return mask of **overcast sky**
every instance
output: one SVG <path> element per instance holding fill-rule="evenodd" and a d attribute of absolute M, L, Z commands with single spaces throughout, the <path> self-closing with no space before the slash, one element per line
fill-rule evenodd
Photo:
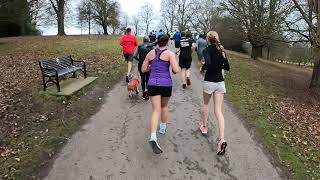
<path fill-rule="evenodd" d="M 155 17 L 157 17 L 157 14 L 159 14 L 160 8 L 161 0 L 117 0 L 120 4 L 121 8 L 121 12 L 125 13 L 130 17 L 135 16 L 139 11 L 142 6 L 147 2 L 151 4 L 154 8 Z M 66 23 L 65 31 L 67 35 L 70 35 L 81 34 L 81 30 L 80 29 L 76 27 L 75 22 L 71 23 L 67 22 Z M 55 26 L 50 27 L 46 27 L 43 25 L 39 28 L 43 31 L 43 35 L 56 35 L 57 33 L 57 27 Z M 71 5 L 72 9 L 76 9 L 77 5 L 79 4 L 80 0 L 70 0 L 72 1 Z M 87 31 L 83 31 L 84 34 Z"/>

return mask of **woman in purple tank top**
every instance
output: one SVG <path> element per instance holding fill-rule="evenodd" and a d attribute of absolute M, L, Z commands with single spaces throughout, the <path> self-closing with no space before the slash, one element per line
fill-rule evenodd
<path fill-rule="evenodd" d="M 145 72 L 151 71 L 148 83 L 148 95 L 150 96 L 152 105 L 152 110 L 151 125 L 150 129 L 151 133 L 149 141 L 154 153 L 158 154 L 163 153 L 159 145 L 157 140 L 156 133 L 158 125 L 158 121 L 161 115 L 161 120 L 159 132 L 161 134 L 165 134 L 167 125 L 168 117 L 168 103 L 172 93 L 172 81 L 170 71 L 170 65 L 173 73 L 179 73 L 180 69 L 176 60 L 174 52 L 167 50 L 167 46 L 169 38 L 166 34 L 160 38 L 158 42 L 159 48 L 156 49 L 149 52 L 142 66 L 142 71 Z"/>

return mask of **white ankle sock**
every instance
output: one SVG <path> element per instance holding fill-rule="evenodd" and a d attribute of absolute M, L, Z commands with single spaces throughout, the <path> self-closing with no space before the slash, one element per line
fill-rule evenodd
<path fill-rule="evenodd" d="M 166 129 L 167 126 L 166 123 L 160 123 L 160 128 L 162 129 Z"/>
<path fill-rule="evenodd" d="M 150 141 L 157 141 L 156 133 L 151 133 L 150 136 Z"/>

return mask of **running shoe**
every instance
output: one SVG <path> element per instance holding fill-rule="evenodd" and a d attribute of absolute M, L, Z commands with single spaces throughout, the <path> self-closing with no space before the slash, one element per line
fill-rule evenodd
<path fill-rule="evenodd" d="M 159 132 L 159 133 L 164 135 L 166 132 L 166 128 L 168 128 L 160 123 Z"/>
<path fill-rule="evenodd" d="M 146 94 L 145 93 L 147 92 L 143 92 L 142 99 L 145 100 L 146 100 Z"/>
<path fill-rule="evenodd" d="M 182 85 L 183 89 L 186 89 L 186 86 L 188 85 L 184 84 Z"/>
<path fill-rule="evenodd" d="M 159 154 L 163 152 L 161 148 L 156 140 L 150 140 L 149 143 L 150 144 L 152 149 L 155 154 Z"/>
<path fill-rule="evenodd" d="M 221 156 L 225 154 L 227 145 L 227 142 L 223 141 L 222 143 L 220 139 L 218 145 L 219 145 L 217 155 L 220 155 Z"/>
<path fill-rule="evenodd" d="M 190 86 L 191 84 L 190 78 L 188 77 L 186 78 L 187 82 L 187 85 Z"/>

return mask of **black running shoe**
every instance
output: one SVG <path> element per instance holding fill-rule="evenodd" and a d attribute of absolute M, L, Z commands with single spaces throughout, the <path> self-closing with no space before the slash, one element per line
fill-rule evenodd
<path fill-rule="evenodd" d="M 129 83 L 129 78 L 130 77 L 126 76 L 126 82 Z"/>
<path fill-rule="evenodd" d="M 186 89 L 186 86 L 188 85 L 184 84 L 182 85 L 183 89 Z"/>
<path fill-rule="evenodd" d="M 146 100 L 146 92 L 143 92 L 142 99 L 145 100 Z"/>
<path fill-rule="evenodd" d="M 152 148 L 154 153 L 157 154 L 161 154 L 163 152 L 158 143 L 157 142 L 157 141 L 152 140 L 150 141 L 149 142 Z"/>

